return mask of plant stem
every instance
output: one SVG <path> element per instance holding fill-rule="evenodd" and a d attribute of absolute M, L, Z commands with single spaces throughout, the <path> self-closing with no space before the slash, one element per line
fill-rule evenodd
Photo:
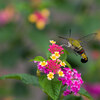
<path fill-rule="evenodd" d="M 63 93 L 60 98 L 60 100 L 63 100 L 64 96 L 63 97 Z"/>
<path fill-rule="evenodd" d="M 48 96 L 48 100 L 51 100 L 50 97 L 51 96 Z"/>
<path fill-rule="evenodd" d="M 36 73 L 39 78 L 41 75 L 40 70 L 39 72 L 38 68 Z"/>

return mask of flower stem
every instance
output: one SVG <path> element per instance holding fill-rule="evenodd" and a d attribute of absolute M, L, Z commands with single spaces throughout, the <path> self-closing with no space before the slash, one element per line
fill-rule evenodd
<path fill-rule="evenodd" d="M 36 73 L 39 78 L 41 75 L 40 70 L 39 72 L 38 68 Z"/>
<path fill-rule="evenodd" d="M 64 96 L 63 97 L 63 93 L 60 98 L 60 100 L 63 100 Z"/>
<path fill-rule="evenodd" d="M 48 100 L 51 100 L 50 97 L 51 96 L 48 96 Z"/>

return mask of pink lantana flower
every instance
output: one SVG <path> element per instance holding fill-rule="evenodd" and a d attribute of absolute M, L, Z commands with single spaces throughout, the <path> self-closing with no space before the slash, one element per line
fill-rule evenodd
<path fill-rule="evenodd" d="M 36 23 L 36 27 L 41 30 L 42 28 L 43 30 L 48 21 L 48 16 L 49 18 L 50 13 L 48 9 L 43 9 L 40 11 L 36 11 L 28 17 L 28 18 L 31 23 Z"/>
<path fill-rule="evenodd" d="M 67 88 L 65 92 L 64 90 L 64 96 L 67 95 L 72 92 L 75 94 L 73 95 L 76 95 L 78 91 L 79 91 L 81 86 L 83 83 L 83 81 L 81 77 L 81 74 L 77 74 L 79 73 L 74 69 L 72 70 L 69 68 L 63 68 L 63 73 L 65 74 L 64 77 L 60 78 L 58 78 L 60 82 L 61 80 L 63 85 L 67 85 Z M 69 93 L 68 87 L 70 87 L 70 91 Z"/>
<path fill-rule="evenodd" d="M 63 95 L 66 96 L 70 94 L 72 92 L 69 90 L 65 90 L 67 91 L 64 91 Z"/>
<path fill-rule="evenodd" d="M 59 70 L 60 70 L 61 65 L 56 62 L 58 61 L 54 60 L 47 61 L 48 64 L 45 66 L 50 72 L 57 73 L 58 71 Z"/>
<path fill-rule="evenodd" d="M 50 48 L 48 49 L 53 55 L 55 52 L 59 52 L 59 54 L 63 54 L 64 53 L 63 50 L 65 49 L 61 48 L 63 47 L 56 44 L 49 45 Z"/>
<path fill-rule="evenodd" d="M 11 6 L 7 6 L 5 9 L 1 10 L 0 11 L 0 26 L 3 25 L 7 24 L 13 20 L 13 18 L 17 19 L 16 18 L 15 14 L 14 16 L 15 12 L 15 9 Z"/>

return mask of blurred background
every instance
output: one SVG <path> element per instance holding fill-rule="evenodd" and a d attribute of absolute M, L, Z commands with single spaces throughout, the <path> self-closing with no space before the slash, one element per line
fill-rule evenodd
<path fill-rule="evenodd" d="M 54 40 L 59 44 L 60 44 L 64 41 L 60 39 L 56 36 L 67 36 L 69 29 L 73 30 L 71 36 L 76 38 L 77 39 L 84 36 L 89 34 L 96 33 L 97 31 L 98 35 L 94 38 L 96 39 L 91 39 L 89 44 L 87 44 L 87 40 L 90 38 L 84 39 L 84 48 L 88 56 L 89 60 L 88 62 L 84 64 L 80 62 L 81 58 L 80 56 L 76 56 L 73 52 L 70 52 L 67 58 L 68 62 L 81 73 L 82 73 L 82 77 L 84 81 L 84 83 L 83 87 L 85 87 L 88 92 L 93 96 L 94 100 L 100 100 L 100 0 L 0 0 L 0 76 L 12 73 L 27 73 L 32 75 L 36 75 L 36 65 L 28 61 L 36 56 L 42 56 L 46 58 L 46 54 L 48 50 L 49 44 L 49 40 L 55 39 Z M 5 80 L 1 81 L 0 79 L 0 100 L 46 100 L 47 98 L 45 94 L 37 87 L 32 86 L 28 86 L 24 84 L 19 81 L 13 80 Z M 73 99 L 73 98 L 69 96 L 63 99 L 68 100 L 81 100 L 83 99 L 77 97 Z M 36 20 L 32 20 L 36 18 L 38 19 Z M 88 100 L 85 97 L 84 100 Z M 46 13 L 43 13 L 43 9 L 44 11 Z M 44 15 L 46 14 L 47 16 Z"/>

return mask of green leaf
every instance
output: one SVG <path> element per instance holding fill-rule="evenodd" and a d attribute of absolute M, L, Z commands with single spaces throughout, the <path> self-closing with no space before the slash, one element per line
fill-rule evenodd
<path fill-rule="evenodd" d="M 62 60 L 66 60 L 67 58 L 67 54 L 64 48 L 64 53 L 60 55 L 62 56 L 58 59 Z"/>
<path fill-rule="evenodd" d="M 30 59 L 29 62 L 33 62 L 34 60 L 35 59 Z"/>
<path fill-rule="evenodd" d="M 36 85 L 34 86 L 39 86 L 38 79 L 36 76 L 34 76 L 27 74 L 10 74 L 6 75 L 2 76 L 1 75 L 0 80 L 9 79 L 13 79 L 20 80 L 24 83 L 27 84 Z"/>
<path fill-rule="evenodd" d="M 68 56 L 69 54 L 69 53 L 65 48 L 64 51 Z"/>
<path fill-rule="evenodd" d="M 43 89 L 45 93 L 49 95 L 53 100 L 57 100 L 58 96 L 59 97 L 61 86 L 62 83 L 59 81 L 57 80 L 59 79 L 54 78 L 53 80 L 49 80 L 48 81 L 47 76 L 44 75 L 40 77 L 39 80 L 40 85 Z"/>
<path fill-rule="evenodd" d="M 38 56 L 33 59 L 35 61 L 46 61 L 42 56 Z M 32 62 L 32 59 L 31 60 Z"/>
<path fill-rule="evenodd" d="M 63 60 L 70 69 L 72 69 L 71 65 L 65 60 Z"/>
<path fill-rule="evenodd" d="M 81 88 L 79 92 L 80 95 L 83 96 L 87 97 L 89 100 L 93 100 L 93 99 L 87 91 L 83 88 Z"/>
<path fill-rule="evenodd" d="M 65 96 L 63 100 L 82 100 L 84 99 L 80 96 L 68 95 L 66 96 Z"/>
<path fill-rule="evenodd" d="M 50 56 L 53 54 L 48 51 L 46 55 L 48 60 L 49 58 L 50 60 Z"/>

